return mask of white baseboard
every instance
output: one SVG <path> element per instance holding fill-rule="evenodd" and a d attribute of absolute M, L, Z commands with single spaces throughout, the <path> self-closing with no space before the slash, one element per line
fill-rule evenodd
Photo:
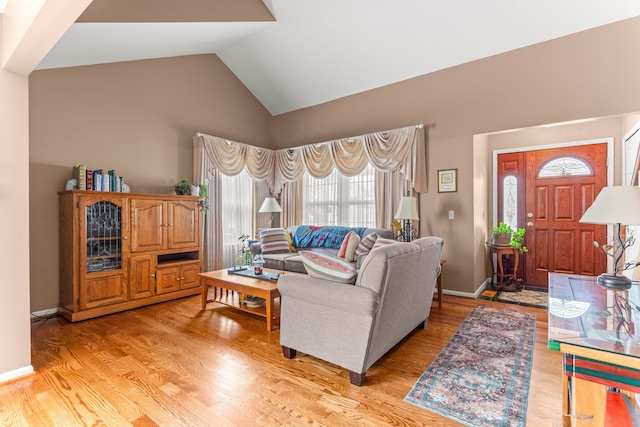
<path fill-rule="evenodd" d="M 487 278 L 477 290 L 473 293 L 456 291 L 443 289 L 443 294 L 451 295 L 469 298 L 477 299 L 490 283 L 492 279 Z"/>
<path fill-rule="evenodd" d="M 4 373 L 0 373 L 0 383 L 2 383 L 27 375 L 34 373 L 34 368 L 30 365 Z"/>
<path fill-rule="evenodd" d="M 42 311 L 32 312 L 31 314 L 31 318 L 44 317 L 45 317 L 58 313 L 58 308 L 50 308 L 52 309 L 40 310 Z"/>

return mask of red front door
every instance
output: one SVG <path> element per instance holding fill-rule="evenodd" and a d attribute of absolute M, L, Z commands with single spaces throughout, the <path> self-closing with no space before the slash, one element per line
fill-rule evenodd
<path fill-rule="evenodd" d="M 598 193 L 606 184 L 606 165 L 607 143 L 513 153 L 498 156 L 498 180 L 504 179 L 504 175 L 509 173 L 524 180 L 524 190 L 517 194 L 523 209 L 518 209 L 518 226 L 526 229 L 526 245 L 529 250 L 523 257 L 525 283 L 548 286 L 548 272 L 588 275 L 598 275 L 606 270 L 606 256 L 593 246 L 594 241 L 602 242 L 606 240 L 606 227 L 602 225 L 587 224 L 578 222 L 585 211 L 592 203 Z M 503 208 L 505 197 L 502 186 L 498 185 L 499 218 L 504 218 Z M 555 160 L 555 164 L 550 167 L 550 162 Z"/>

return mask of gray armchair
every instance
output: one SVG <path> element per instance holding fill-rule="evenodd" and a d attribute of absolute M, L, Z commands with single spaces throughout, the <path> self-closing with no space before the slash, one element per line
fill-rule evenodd
<path fill-rule="evenodd" d="M 424 237 L 409 243 L 392 244 L 372 250 L 361 265 L 355 285 L 351 285 L 299 275 L 282 275 L 277 282 L 281 298 L 280 340 L 284 356 L 291 359 L 299 351 L 338 365 L 349 371 L 351 383 L 359 386 L 364 383 L 367 369 L 420 324 L 426 327 L 440 265 L 443 241 L 440 237 Z"/>

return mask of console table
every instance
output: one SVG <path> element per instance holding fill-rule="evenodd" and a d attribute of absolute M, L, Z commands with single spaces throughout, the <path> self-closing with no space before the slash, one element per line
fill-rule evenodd
<path fill-rule="evenodd" d="M 634 285 L 630 291 L 618 291 L 606 290 L 597 285 L 596 277 L 549 273 L 548 348 L 563 353 L 563 412 L 570 420 L 572 425 L 607 426 L 634 426 L 636 406 L 635 394 L 640 392 L 640 337 L 636 332 L 636 322 L 640 322 L 640 314 L 636 306 L 640 300 L 640 286 Z M 636 304 L 628 304 L 633 299 Z"/>
<path fill-rule="evenodd" d="M 519 262 L 519 249 L 516 248 L 510 245 L 489 245 L 489 255 L 493 273 L 492 280 L 493 283 L 493 276 L 495 276 L 500 286 L 503 285 L 504 280 L 510 278 L 516 281 Z M 506 273 L 504 265 L 504 256 L 509 256 L 513 257 L 513 271 L 510 273 Z M 496 259 L 494 262 L 494 254 Z"/>

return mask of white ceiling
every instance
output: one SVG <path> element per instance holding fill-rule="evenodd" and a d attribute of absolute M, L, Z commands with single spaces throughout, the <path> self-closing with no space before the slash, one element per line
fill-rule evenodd
<path fill-rule="evenodd" d="M 276 22 L 200 23 L 75 23 L 37 67 L 44 69 L 194 54 L 216 53 L 267 109 L 275 115 L 311 106 L 485 57 L 640 15 L 640 0 L 620 0 L 605 2 L 601 0 L 448 0 L 264 0 L 276 18 Z"/>

